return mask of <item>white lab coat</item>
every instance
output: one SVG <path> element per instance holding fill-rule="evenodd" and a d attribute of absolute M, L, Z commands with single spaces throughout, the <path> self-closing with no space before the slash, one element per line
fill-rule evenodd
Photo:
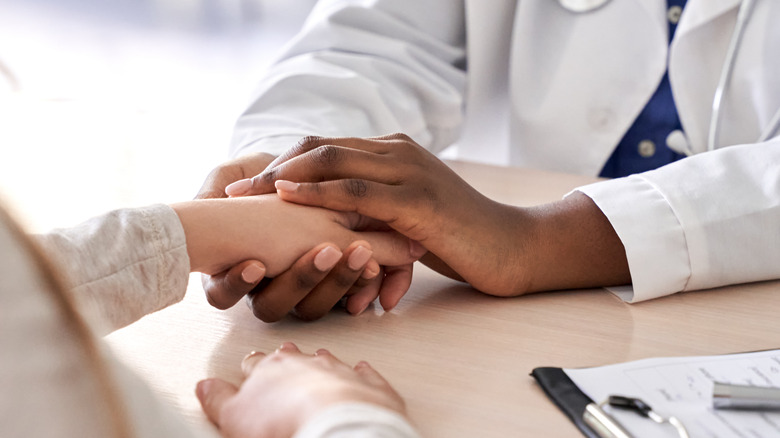
<path fill-rule="evenodd" d="M 552 0 L 327 0 L 319 2 L 300 34 L 287 47 L 262 82 L 250 106 L 237 123 L 232 149 L 234 156 L 259 149 L 279 154 L 305 135 L 370 136 L 402 131 L 436 153 L 456 142 L 458 158 L 596 175 L 657 87 L 668 65 L 671 85 L 691 155 L 705 152 L 713 97 L 735 22 L 740 0 L 689 0 L 670 48 L 665 0 L 614 0 L 593 12 L 574 15 Z M 780 277 L 780 141 L 753 145 L 780 105 L 780 1 L 757 0 L 743 39 L 729 87 L 723 99 L 719 147 L 746 144 L 700 155 L 652 172 L 581 188 L 605 213 L 625 245 L 634 285 L 619 292 L 627 301 L 637 301 L 683 291 Z"/>

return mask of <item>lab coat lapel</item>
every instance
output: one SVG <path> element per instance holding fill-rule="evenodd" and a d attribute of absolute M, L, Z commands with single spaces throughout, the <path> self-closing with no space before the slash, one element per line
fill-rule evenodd
<path fill-rule="evenodd" d="M 677 37 L 682 38 L 684 34 L 698 27 L 706 24 L 717 17 L 739 6 L 742 0 L 688 0 L 683 17 L 676 32 Z"/>
<path fill-rule="evenodd" d="M 733 30 L 734 19 L 740 0 L 688 0 L 670 49 L 669 60 L 669 75 L 678 112 L 689 143 L 694 153 L 705 152 L 713 98 L 725 57 L 726 50 Z"/>
<path fill-rule="evenodd" d="M 634 0 L 640 4 L 649 15 L 652 22 L 657 27 L 658 31 L 666 35 L 668 31 L 666 19 L 666 4 L 665 0 Z"/>
<path fill-rule="evenodd" d="M 532 146 L 512 148 L 509 160 L 516 165 L 563 170 L 588 174 L 597 174 L 660 82 L 666 69 L 667 51 L 665 0 L 615 0 L 590 13 L 575 15 L 549 0 L 530 0 L 519 4 L 513 39 L 513 52 L 511 61 L 512 143 Z M 566 161 L 561 158 L 571 156 L 572 147 L 579 148 L 577 158 Z"/>

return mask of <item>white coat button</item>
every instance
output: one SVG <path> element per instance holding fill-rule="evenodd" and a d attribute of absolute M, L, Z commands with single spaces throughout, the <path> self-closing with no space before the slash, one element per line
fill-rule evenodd
<path fill-rule="evenodd" d="M 672 24 L 676 24 L 679 22 L 682 12 L 682 8 L 679 6 L 674 6 L 670 7 L 667 12 L 667 17 L 670 23 Z"/>
<path fill-rule="evenodd" d="M 654 142 L 650 140 L 641 140 L 638 145 L 638 152 L 642 157 L 647 158 L 651 157 L 655 154 L 656 150 L 656 146 Z"/>

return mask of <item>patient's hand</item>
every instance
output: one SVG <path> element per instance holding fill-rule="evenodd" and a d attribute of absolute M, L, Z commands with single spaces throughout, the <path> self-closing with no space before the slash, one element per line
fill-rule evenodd
<path fill-rule="evenodd" d="M 278 313 L 283 306 L 279 306 L 277 296 L 312 296 L 347 297 L 345 307 L 348 312 L 355 315 L 362 313 L 377 297 L 383 308 L 387 311 L 393 308 L 409 289 L 412 273 L 412 264 L 380 267 L 376 260 L 370 259 L 358 276 L 350 266 L 358 255 L 352 253 L 360 246 L 354 245 L 344 250 L 339 261 L 333 260 L 336 253 L 321 246 L 315 247 L 305 254 L 286 271 L 275 277 L 263 279 L 266 274 L 266 267 L 258 260 L 245 260 L 221 272 L 212 275 L 202 274 L 203 286 L 209 303 L 218 309 L 227 309 L 245 296 L 258 319 L 268 322 L 280 319 L 284 314 Z M 226 198 L 225 187 L 233 182 L 254 176 L 263 171 L 276 157 L 265 153 L 253 153 L 231 160 L 216 167 L 207 177 L 195 199 Z M 322 312 L 312 313 L 303 305 L 294 309 L 301 318 L 311 319 L 319 317 Z M 335 263 L 330 268 L 326 262 Z M 268 311 L 276 308 L 277 312 Z"/>
<path fill-rule="evenodd" d="M 274 194 L 266 195 L 238 198 L 196 200 L 173 205 L 184 227 L 190 258 L 191 270 L 208 274 L 219 273 L 245 260 L 259 260 L 266 266 L 266 276 L 273 277 L 288 269 L 297 261 L 313 265 L 323 273 L 320 280 L 312 276 L 308 279 L 310 291 L 301 296 L 280 291 L 259 309 L 255 308 L 255 312 L 263 320 L 276 320 L 288 313 L 282 308 L 296 309 L 301 317 L 315 320 L 329 310 L 342 296 L 334 296 L 326 291 L 318 294 L 316 286 L 338 262 L 346 268 L 338 270 L 343 277 L 345 271 L 352 271 L 354 278 L 343 278 L 343 282 L 351 284 L 358 279 L 372 256 L 379 264 L 391 267 L 409 265 L 425 252 L 417 243 L 393 231 L 354 231 L 366 228 L 367 220 L 357 214 L 338 212 L 283 202 Z M 349 256 L 341 258 L 344 252 Z"/>
<path fill-rule="evenodd" d="M 318 350 L 315 355 L 304 354 L 293 343 L 285 343 L 273 354 L 253 353 L 245 358 L 242 365 L 246 380 L 238 387 L 219 379 L 210 379 L 199 382 L 196 392 L 206 415 L 220 430 L 223 436 L 236 438 L 255 436 L 274 438 L 289 438 L 308 420 L 328 407 L 342 403 L 355 402 L 369 403 L 406 416 L 404 401 L 382 376 L 365 362 L 358 363 L 354 368 L 347 365 L 325 350 Z"/>

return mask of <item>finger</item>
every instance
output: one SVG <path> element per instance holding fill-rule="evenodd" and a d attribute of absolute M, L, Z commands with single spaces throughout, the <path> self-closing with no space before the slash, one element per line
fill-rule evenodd
<path fill-rule="evenodd" d="M 276 167 L 294 158 L 307 153 L 322 146 L 329 145 L 339 146 L 354 149 L 380 154 L 386 154 L 389 150 L 388 146 L 385 142 L 389 137 L 362 138 L 356 137 L 332 137 L 308 136 L 303 138 L 294 146 L 275 159 L 268 167 L 268 169 Z"/>
<path fill-rule="evenodd" d="M 211 422 L 215 424 L 219 429 L 220 426 L 220 420 L 221 413 L 226 402 L 232 398 L 237 393 L 238 389 L 233 385 L 220 379 L 213 378 L 204 380 L 199 382 L 196 387 L 196 394 L 204 412 Z"/>
<path fill-rule="evenodd" d="M 374 172 L 367 173 L 368 177 L 379 178 L 383 181 L 394 181 L 398 179 L 398 167 L 383 164 L 379 156 L 386 155 L 402 146 L 417 145 L 412 139 L 404 134 L 397 133 L 373 138 L 308 136 L 302 139 L 298 144 L 275 159 L 262 174 L 252 179 L 253 190 L 248 189 L 247 183 L 243 183 L 243 189 L 250 193 L 267 193 L 275 180 L 284 179 L 286 171 L 291 173 L 285 178 L 297 181 L 330 179 L 350 177 L 360 177 L 363 173 L 355 173 L 374 168 Z M 316 172 L 333 170 L 337 161 L 342 172 L 333 172 L 330 177 L 322 176 Z M 294 164 L 287 163 L 305 155 L 309 157 Z M 391 161 L 397 165 L 398 156 Z M 310 179 L 300 179 L 301 174 Z M 369 154 L 357 154 L 358 150 Z M 345 150 L 354 150 L 348 155 Z M 369 162 L 357 162 L 361 159 Z M 381 177 L 376 172 L 382 172 Z"/>
<path fill-rule="evenodd" d="M 415 233 L 426 233 L 415 226 L 422 221 L 408 210 L 408 203 L 397 197 L 403 194 L 403 190 L 398 190 L 384 184 L 363 180 L 341 180 L 316 183 L 293 183 L 289 181 L 277 181 L 276 186 L 280 197 L 286 201 L 315 206 L 346 212 L 355 212 L 384 222 L 405 236 L 400 236 L 394 233 L 382 232 L 361 232 L 360 236 L 371 243 L 375 251 L 375 258 L 379 264 L 394 266 L 410 263 L 416 260 L 428 251 L 416 240 L 426 235 L 415 236 Z"/>
<path fill-rule="evenodd" d="M 385 267 L 385 277 L 379 292 L 379 297 L 380 303 L 385 311 L 389 311 L 394 308 L 409 289 L 411 284 L 413 269 L 413 264 L 389 267 Z"/>
<path fill-rule="evenodd" d="M 302 155 L 293 158 L 275 167 L 270 167 L 250 180 L 236 183 L 230 187 L 231 196 L 240 189 L 243 195 L 260 194 L 274 191 L 273 183 L 277 180 L 287 180 L 301 182 L 313 182 L 351 178 L 368 179 L 379 182 L 396 185 L 402 183 L 403 179 L 399 170 L 397 158 L 334 145 L 324 145 Z"/>
<path fill-rule="evenodd" d="M 319 348 L 314 354 L 316 361 L 321 366 L 330 368 L 337 367 L 349 369 L 352 368 L 346 364 L 337 357 L 332 354 L 329 350 L 323 348 Z"/>
<path fill-rule="evenodd" d="M 309 251 L 296 261 L 291 268 L 275 278 L 260 291 L 247 295 L 254 315 L 259 319 L 265 322 L 274 322 L 280 320 L 288 313 L 327 276 L 330 271 L 342 258 L 342 252 L 331 244 L 324 243 Z"/>
<path fill-rule="evenodd" d="M 362 273 L 360 279 L 356 283 L 357 286 L 360 287 L 367 285 L 371 281 L 377 277 L 381 272 L 381 267 L 376 260 L 372 258 L 366 265 Z"/>
<path fill-rule="evenodd" d="M 266 153 L 258 152 L 227 162 L 219 166 L 210 172 L 195 198 L 197 199 L 216 198 L 222 198 L 226 197 L 225 188 L 230 184 L 236 181 L 252 177 L 262 172 L 275 157 Z"/>
<path fill-rule="evenodd" d="M 217 308 L 222 310 L 230 308 L 244 296 L 253 290 L 264 277 L 266 271 L 265 267 L 261 262 L 249 260 L 239 263 L 223 273 L 211 276 L 203 274 L 202 278 L 203 286 L 209 304 Z"/>
<path fill-rule="evenodd" d="M 328 313 L 360 278 L 365 267 L 371 259 L 373 252 L 370 245 L 364 241 L 358 241 L 352 243 L 344 252 L 344 257 L 317 286 L 294 307 L 294 314 L 302 319 L 310 321 L 318 319 Z"/>
<path fill-rule="evenodd" d="M 288 341 L 286 341 L 281 344 L 279 348 L 274 352 L 277 353 L 289 353 L 302 354 L 300 350 L 295 343 Z"/>
<path fill-rule="evenodd" d="M 361 315 L 368 307 L 379 296 L 379 292 L 382 285 L 384 275 L 378 275 L 370 280 L 360 281 L 354 286 L 350 292 L 351 293 L 346 302 L 346 310 L 353 315 Z"/>
<path fill-rule="evenodd" d="M 390 386 L 386 379 L 373 368 L 368 362 L 364 361 L 360 361 L 353 368 L 356 372 L 359 375 L 367 382 L 372 385 L 377 386 Z"/>
<path fill-rule="evenodd" d="M 243 358 L 241 364 L 241 368 L 243 373 L 245 377 L 249 376 L 256 366 L 266 357 L 265 353 L 260 352 L 256 351 L 252 351 Z"/>
<path fill-rule="evenodd" d="M 316 206 L 344 212 L 355 212 L 384 222 L 392 227 L 405 210 L 401 190 L 389 185 L 361 179 L 343 179 L 336 181 L 327 181 L 316 183 L 297 183 L 286 180 L 279 180 L 275 182 L 275 187 L 280 197 L 286 201 L 312 206 Z"/>

